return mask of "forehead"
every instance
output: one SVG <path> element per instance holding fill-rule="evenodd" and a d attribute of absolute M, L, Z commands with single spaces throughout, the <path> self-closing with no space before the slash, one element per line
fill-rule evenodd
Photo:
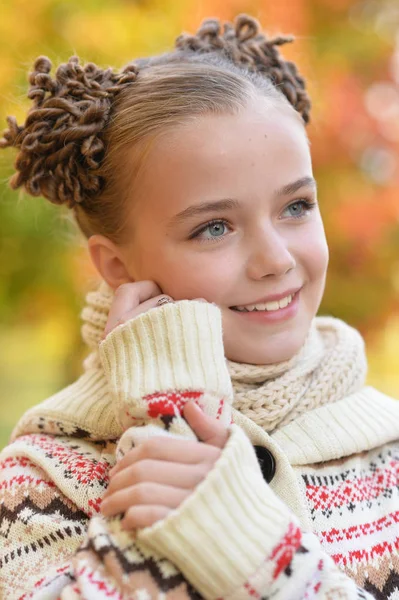
<path fill-rule="evenodd" d="M 263 197 L 267 190 L 279 188 L 296 179 L 312 174 L 309 146 L 304 127 L 288 107 L 272 106 L 270 101 L 260 98 L 238 114 L 206 115 L 192 118 L 185 124 L 165 133 L 155 140 L 147 155 L 138 185 L 139 200 L 145 199 L 146 207 L 160 200 L 170 206 L 180 202 L 203 201 L 217 197 Z M 159 205 L 158 210 L 164 211 Z"/>

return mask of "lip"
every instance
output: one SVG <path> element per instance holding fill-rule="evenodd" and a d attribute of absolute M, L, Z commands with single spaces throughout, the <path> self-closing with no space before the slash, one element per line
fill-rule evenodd
<path fill-rule="evenodd" d="M 301 287 L 293 288 L 282 293 L 273 295 L 254 301 L 248 302 L 245 304 L 240 304 L 229 307 L 233 308 L 237 306 L 244 307 L 251 305 L 266 303 L 275 301 L 279 301 L 288 296 L 294 296 L 298 292 L 299 292 L 302 286 Z"/>
<path fill-rule="evenodd" d="M 257 311 L 249 312 L 230 309 L 239 319 L 242 319 L 241 323 L 257 323 L 262 325 L 272 324 L 276 325 L 292 319 L 298 314 L 300 307 L 300 288 L 293 296 L 291 303 L 284 308 L 273 311 Z"/>

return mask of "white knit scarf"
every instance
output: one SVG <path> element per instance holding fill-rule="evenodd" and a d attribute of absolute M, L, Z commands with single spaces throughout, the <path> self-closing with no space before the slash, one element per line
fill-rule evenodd
<path fill-rule="evenodd" d="M 299 352 L 288 361 L 267 365 L 252 365 L 226 360 L 231 377 L 234 391 L 233 407 L 248 417 L 269 433 L 297 418 L 300 414 L 326 404 L 335 402 L 359 390 L 364 386 L 367 370 L 367 364 L 363 339 L 357 331 L 339 319 L 328 317 L 315 317 L 305 342 Z M 83 325 L 82 330 L 83 339 L 94 352 L 85 360 L 85 366 L 91 366 L 99 361 L 97 347 L 104 330 L 113 297 L 113 291 L 103 280 L 97 290 L 87 293 L 86 304 L 82 312 Z"/>

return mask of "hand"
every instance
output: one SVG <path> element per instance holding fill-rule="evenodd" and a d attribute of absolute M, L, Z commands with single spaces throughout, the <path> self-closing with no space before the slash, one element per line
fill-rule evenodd
<path fill-rule="evenodd" d="M 116 290 L 108 316 L 107 323 L 103 333 L 102 340 L 115 328 L 119 325 L 141 314 L 157 307 L 161 298 L 167 298 L 169 302 L 173 302 L 172 298 L 166 294 L 163 294 L 158 285 L 152 281 L 139 281 L 135 282 L 125 283 L 119 286 Z M 206 302 L 202 297 L 195 300 Z"/>
<path fill-rule="evenodd" d="M 191 400 L 185 405 L 183 413 L 188 423 L 200 441 L 180 440 L 163 436 L 153 437 L 128 452 L 123 458 L 110 472 L 110 484 L 103 498 L 101 509 L 102 515 L 109 517 L 123 512 L 122 528 L 129 530 L 150 526 L 164 518 L 187 498 L 211 470 L 219 457 L 228 438 L 228 430 L 215 419 L 207 415 Z"/>
<path fill-rule="evenodd" d="M 116 327 L 121 324 L 140 314 L 157 307 L 157 302 L 164 297 L 173 303 L 173 299 L 169 296 L 163 293 L 155 282 L 151 281 L 140 281 L 122 284 L 116 289 L 102 338 L 103 339 Z"/>

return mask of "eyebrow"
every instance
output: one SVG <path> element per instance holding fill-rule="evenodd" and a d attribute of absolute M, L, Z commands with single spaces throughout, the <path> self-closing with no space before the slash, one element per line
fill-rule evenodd
<path fill-rule="evenodd" d="M 196 205 L 190 206 L 177 214 L 172 219 L 170 225 L 175 225 L 189 218 L 197 216 L 205 213 L 214 212 L 222 212 L 228 210 L 239 208 L 240 204 L 238 200 L 232 199 L 221 199 L 216 201 L 204 202 Z M 316 189 L 316 180 L 312 177 L 306 176 L 286 185 L 274 192 L 275 196 L 279 197 L 293 194 L 300 189 L 306 186 L 310 186 Z"/>
<path fill-rule="evenodd" d="M 313 177 L 306 176 L 284 186 L 279 190 L 275 191 L 275 195 L 279 197 L 293 194 L 302 188 L 308 186 L 313 187 L 315 190 L 317 186 L 316 181 Z"/>

